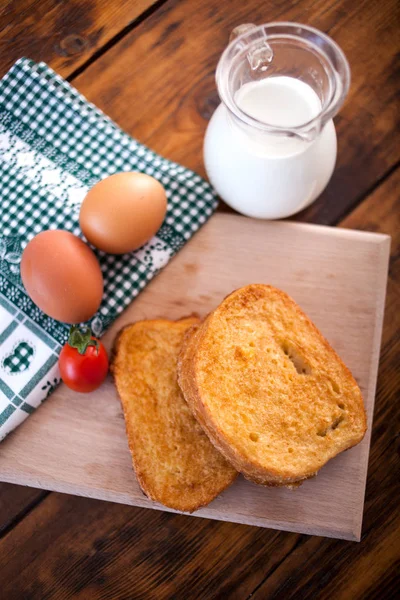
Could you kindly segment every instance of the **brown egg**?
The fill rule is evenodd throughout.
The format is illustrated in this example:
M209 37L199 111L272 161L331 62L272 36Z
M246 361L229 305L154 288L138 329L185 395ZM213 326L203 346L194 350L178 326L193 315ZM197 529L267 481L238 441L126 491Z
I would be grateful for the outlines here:
M23 283L32 301L47 315L57 320L67 323L79 323L90 319L98 309L102 298L103 290L103 278L99 264L92 250L80 239L69 232L58 230L49 230L40 233L29 242L23 253L21 263L21 275Z
M158 230L164 219L167 206L166 194L163 186L154 178L146 174L131 172L125 172L112 175L94 185L83 201L80 212L80 226L88 241L96 247L108 253L120 254L132 251L140 247L150 239Z

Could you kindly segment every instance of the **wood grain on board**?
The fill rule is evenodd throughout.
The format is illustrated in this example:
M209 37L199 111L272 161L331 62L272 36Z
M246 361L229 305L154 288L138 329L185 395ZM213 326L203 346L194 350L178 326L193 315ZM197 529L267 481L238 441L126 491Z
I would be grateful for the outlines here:
M204 174L202 155L202 143L207 122L219 102L214 79L215 68L233 27L244 22L259 23L280 20L293 20L312 25L333 36L346 53L352 69L352 84L347 102L336 119L338 138L338 163L330 184L317 202L298 217L302 220L328 224L335 222L361 199L367 192L400 158L398 139L400 119L396 89L400 84L397 63L399 19L399 4L394 0L380 2L343 0L328 3L324 0L304 0L291 3L275 0L267 4L253 0L246 2L234 0L228 3L205 0L200 4L195 0L170 0L95 62L73 82L80 91L107 113L124 129L160 153Z
M125 324L143 318L179 318L195 312L203 317L233 290L255 281L269 283L287 292L302 306L352 371L362 389L367 412L369 430L361 444L336 458L323 468L316 479L305 482L296 493L286 489L269 488L253 485L241 478L206 508L197 511L195 515L287 530L359 540L362 514L387 272L389 237L304 224L254 221L240 216L216 214L210 220L148 286L112 326L104 337L104 343L109 349L116 334ZM0 478L9 482L148 507L161 507L144 497L132 473L120 405L110 378L100 389L84 399L63 385L22 427L3 441L0 459Z
M147 9L153 6L158 0L120 0L116 1L100 0L5 0L0 3L0 78L18 58L25 56L33 60L45 62L65 78L69 75L142 14Z
M0 542L0 554L11 558L0 566L0 574L9 598L27 597L41 599L57 590L58 598L96 598L103 595L115 598L142 598L151 595L160 600L184 596L190 598L247 598L256 588L261 590L257 598L281 598L279 591L285 584L285 598L299 598L299 592L309 599L332 597L330 590L334 589L339 600L348 600L347 585L351 585L354 592L352 600L368 598L367 591L383 599L385 591L395 585L389 580L399 554L392 543L394 532L400 535L400 525L397 508L399 472L399 460L393 435L397 427L394 394L400 384L396 375L396 360L399 348L395 346L397 303L399 290L389 284L376 406L365 509L363 538L361 543L332 540L223 522L211 521L52 493ZM367 205L369 215L379 208L379 214L388 214L386 219L370 217L369 228L394 235L392 249L400 242L400 230L389 216L398 201L396 193L390 193L390 184L370 198ZM343 225L363 227L364 217L361 206ZM319 561L313 560L311 569L304 562L305 556L311 559L316 552ZM56 541L49 546L49 536ZM395 424L389 431L388 423ZM366 560L369 568L364 570Z

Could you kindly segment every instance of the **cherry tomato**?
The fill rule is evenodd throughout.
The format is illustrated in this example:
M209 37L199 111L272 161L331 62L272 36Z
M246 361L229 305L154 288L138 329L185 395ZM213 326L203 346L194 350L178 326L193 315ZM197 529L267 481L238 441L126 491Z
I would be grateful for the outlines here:
M61 377L65 384L70 388L77 392L86 393L93 391L99 387L107 376L109 364L107 353L102 343L92 336L89 328L81 330L74 325L71 329L68 341L62 349L59 358L59 365Z

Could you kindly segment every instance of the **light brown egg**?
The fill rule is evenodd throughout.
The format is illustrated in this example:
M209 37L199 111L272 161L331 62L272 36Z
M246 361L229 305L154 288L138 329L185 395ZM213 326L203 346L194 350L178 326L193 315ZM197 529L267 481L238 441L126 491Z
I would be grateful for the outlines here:
M40 233L29 242L23 253L21 263L21 277L27 292L34 303L47 315L57 320L67 323L79 323L90 319L98 309L102 298L103 290L103 278L99 264L92 250L80 239L69 232L58 230L49 230Z
M130 252L140 247L153 237L163 222L167 206L166 194L163 186L154 178L146 174L131 172L125 172L112 175L94 185L83 201L80 212L80 224L82 231L89 242L99 249L109 253L120 254Z

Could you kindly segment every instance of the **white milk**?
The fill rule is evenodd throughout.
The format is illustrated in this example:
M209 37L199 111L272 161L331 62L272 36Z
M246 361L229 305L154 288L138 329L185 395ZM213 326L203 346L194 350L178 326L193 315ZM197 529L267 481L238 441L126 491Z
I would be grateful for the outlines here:
M246 215L259 218L281 218L289 216L309 205L324 189L332 174L336 158L336 135L332 120L327 123L321 133L310 143L299 138L261 132L254 127L240 125L233 119L225 105L221 104L214 113L207 130L204 147L204 161L209 179L223 200L233 208ZM235 95L235 102L243 112L256 119L269 125L289 128L305 124L321 112L321 104L317 95L309 85L295 78L284 76L276 76L243 85Z

